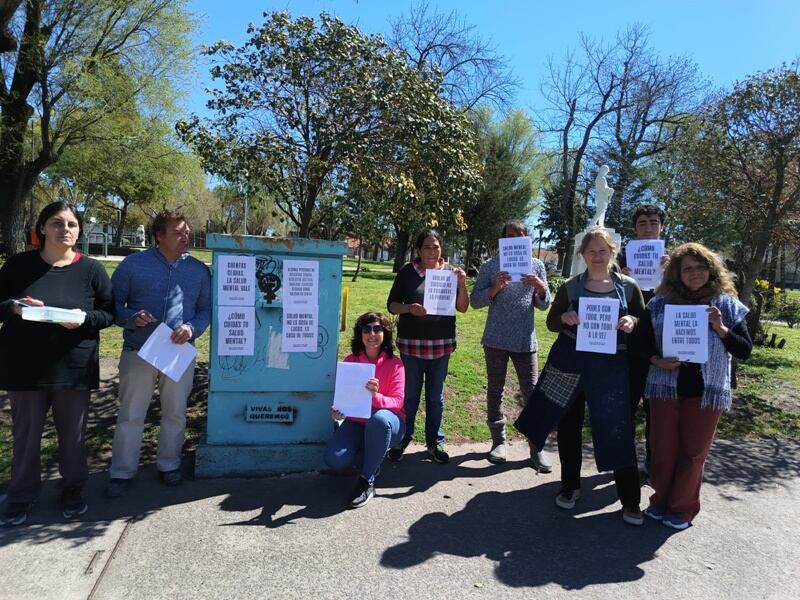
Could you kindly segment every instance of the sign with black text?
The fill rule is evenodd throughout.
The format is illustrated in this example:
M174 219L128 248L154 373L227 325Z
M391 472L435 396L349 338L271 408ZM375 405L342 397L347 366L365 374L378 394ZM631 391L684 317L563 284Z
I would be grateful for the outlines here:
M424 307L430 315L455 315L455 306L457 290L457 276L455 272L451 270L440 270L426 269L425 277Z
M532 273L532 243L530 237L523 237L503 238L499 239L499 265L500 271L507 271L511 276L511 281L520 281L521 276Z
M664 314L664 322L662 338L662 356L666 358L676 358L684 362L701 363L707 362L708 356L709 320L706 305L672 305L666 304Z
M217 259L217 265L219 272L217 280L217 306L254 306L256 285L255 270L255 256L220 255Z
M578 314L580 323L577 328L576 350L597 353L613 354L617 353L617 332L616 328L619 318L620 301L615 298L596 298L580 297L579 302L579 309Z
M663 240L630 240L626 246L626 263L631 272L631 276L636 280L642 290L654 290L660 283L662 278L661 259L665 252L665 244Z

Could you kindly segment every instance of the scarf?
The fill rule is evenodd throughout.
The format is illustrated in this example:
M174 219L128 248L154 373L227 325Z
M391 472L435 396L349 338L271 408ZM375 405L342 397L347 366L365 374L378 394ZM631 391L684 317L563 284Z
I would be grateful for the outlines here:
M730 357L721 338L714 332L709 330L709 338L708 361L700 366L705 387L700 406L716 410L729 410L732 403L730 384ZM677 391L678 369L668 370L651 365L649 371L646 385L645 396L651 399L677 399ZM720 309L723 324L730 328L740 323L750 310L734 297L722 294L710 298L709 304ZM665 305L669 302L662 296L657 296L648 303L658 351L662 352L662 342ZM686 298L682 304L695 304L695 299Z

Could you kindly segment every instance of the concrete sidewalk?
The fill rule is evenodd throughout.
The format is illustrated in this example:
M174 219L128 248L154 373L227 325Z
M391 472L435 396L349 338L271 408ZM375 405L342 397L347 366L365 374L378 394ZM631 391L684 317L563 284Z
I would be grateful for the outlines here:
M453 447L453 462L443 466L423 460L422 448L412 448L402 463L385 463L378 485L378 496L360 510L342 510L354 478L318 474L267 479L196 480L173 489L158 485L152 465L140 473L128 496L112 502L101 498L106 474L94 473L86 493L91 508L81 523L63 523L55 509L58 490L52 482L25 527L0 530L0 598L88 598L103 599L202 598L493 598L799 598L800 440L765 441L717 442L712 452L702 496L703 510L689 530L676 532L649 520L640 529L623 524L610 474L597 474L586 454L582 496L574 512L560 510L552 503L559 488L558 474L538 475L526 465L524 444L512 445L508 464L496 467L485 460L485 444ZM643 507L650 488L643 488Z

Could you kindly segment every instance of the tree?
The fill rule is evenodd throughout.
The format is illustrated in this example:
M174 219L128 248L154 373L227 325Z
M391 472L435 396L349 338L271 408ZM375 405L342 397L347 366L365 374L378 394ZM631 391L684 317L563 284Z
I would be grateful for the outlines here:
M451 212L450 196L426 193L439 183L410 181L407 166L426 160L428 171L449 184L448 191L458 196L474 182L469 155L472 141L462 115L438 95L440 80L411 68L377 36L364 36L359 30L323 13L319 23L304 16L293 21L286 13L266 13L263 26L249 28L250 39L240 48L219 41L205 52L216 61L211 73L224 87L213 91L208 106L218 114L201 122L196 116L177 125L180 136L201 155L206 169L228 181L267 192L304 238L319 228L329 228L328 211L320 211L320 201L339 197L352 183L373 198L387 190L398 192L408 208L424 197L427 209L437 216Z
M750 303L755 283L774 237L790 225L789 220L798 210L800 202L800 74L795 63L751 76L736 84L731 91L707 106L685 138L678 176L685 195L683 210L689 221L707 225L697 230L698 240L704 241L714 232L724 232L727 244L716 248L727 248L731 253L742 276L740 295L743 302Z
M559 182L558 189L562 192L558 203L551 203L549 219L560 218L567 242L562 271L565 276L570 275L574 245L574 237L586 223L577 219L576 208L580 203L579 187L584 167L584 159L596 134L596 129L602 120L614 113L621 80L613 66L615 48L595 42L583 34L580 39L582 55L579 59L571 52L560 67L550 58L548 64L548 73L541 89L546 102L545 121L548 130L555 138L558 149L555 153L559 171L552 179Z
M617 73L619 84L615 90L614 109L600 125L601 143L599 164L608 163L614 176L613 186L615 191L606 222L620 230L628 227L627 215L654 183L648 177L651 171L646 168L649 161L670 147L703 101L700 96L706 85L698 78L696 65L685 57L671 57L664 59L654 54L648 46L647 28L640 25L634 25L618 35L612 62L610 68Z
M421 73L441 79L441 93L463 112L467 113L482 106L507 107L519 84L504 58L498 54L494 45L476 34L474 25L470 25L455 11L442 13L435 9L431 10L427 0L421 0L413 5L409 14L393 21L391 25L390 44L402 53L409 65ZM422 218L395 218L394 225L396 232L394 269L395 273L402 266L413 230L431 224ZM460 219L461 214L455 214L451 224L456 231L462 230L464 226ZM427 165L422 164L423 173L408 172L413 180L422 181ZM464 199L474 198L474 194L469 194Z
M491 109L484 109L474 113L473 119L477 140L477 151L482 167L481 181L478 192L464 207L464 214L466 245L466 267L478 267L481 250L494 247L502 224L511 219L524 220L533 207L534 198L541 189L545 170L545 161L537 146L537 139L531 119L521 110L510 111L501 121L493 121Z
M3 56L0 84L0 182L0 221L2 225L2 252L8 254L22 250L23 243L24 198L44 170L56 162L68 147L85 142L87 129L102 122L112 113L137 99L148 106L164 106L174 99L173 80L189 68L190 34L194 26L184 9L186 0L129 0L125 2L111 2L107 0L27 0L9 5L18 7L9 18L5 12L0 13L0 24L10 23L6 33L14 32L15 38L0 45ZM32 118L38 123L34 129L38 139L35 154L31 156L26 140ZM128 82L134 82L134 95L128 93Z
M170 138L171 127L157 118L144 118L134 110L118 112L106 118L102 124L96 123L86 133L88 142L67 149L58 163L49 170L52 174L77 181L96 203L115 213L116 234L112 244L122 246L122 237L132 211L138 207L143 216L153 215L166 205L176 208L189 204L192 192L203 187L202 174L194 158L181 151Z
M497 53L495 45L476 34L474 25L470 25L455 11L445 14L435 9L431 10L427 0L422 0L412 5L409 15L400 17L391 23L390 45L401 51L410 65L421 71L437 70L441 74L443 94L454 104L465 112L490 103L502 109L507 106L519 85L510 68L506 59Z

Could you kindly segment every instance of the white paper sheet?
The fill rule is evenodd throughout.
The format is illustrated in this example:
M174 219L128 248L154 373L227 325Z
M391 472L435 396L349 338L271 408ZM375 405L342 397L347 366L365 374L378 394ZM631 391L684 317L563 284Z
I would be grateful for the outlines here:
M530 237L526 237L503 238L499 239L499 253L500 271L507 271L511 276L511 281L520 281L522 275L530 274L533 270L532 265L532 242Z
M256 285L255 272L255 256L219 255L217 259L218 276L217 281L217 306L254 306Z
M307 306L303 305L283 305L283 324L281 346L281 352L316 352L318 347L318 305Z
M426 269L425 277L424 307L430 315L455 315L455 306L457 291L457 276L455 272L451 270L442 270Z
M39 307L35 307L23 306L21 311L23 320L53 323L67 323L82 324L85 320L86 314L84 311L45 306Z
M684 362L705 363L708 359L709 320L706 305L672 305L666 304L662 340L662 356L677 358Z
M360 418L369 418L371 414L372 398L371 394L365 387L369 379L373 378L375 374L375 365L370 363L360 363L338 362L337 366L333 407L346 416Z
M299 306L318 306L319 302L318 288L319 284L319 262L302 260L283 260L282 301L284 305Z
M663 240L630 240L626 246L626 263L631 272L631 276L638 282L642 290L654 290L660 283L663 276L660 261L665 252L665 244Z
M217 310L217 355L222 356L232 356L236 355L247 356L252 356L254 352L255 324L255 308L251 306L219 306Z
M594 298L580 297L579 302L579 322L577 335L576 350L599 353L615 354L617 350L617 332L616 328L619 318L620 301L615 298Z
M179 381L192 361L196 356L197 350L191 343L175 344L169 339L174 331L162 322L156 328L139 351L138 356L153 366L165 375L174 381Z

